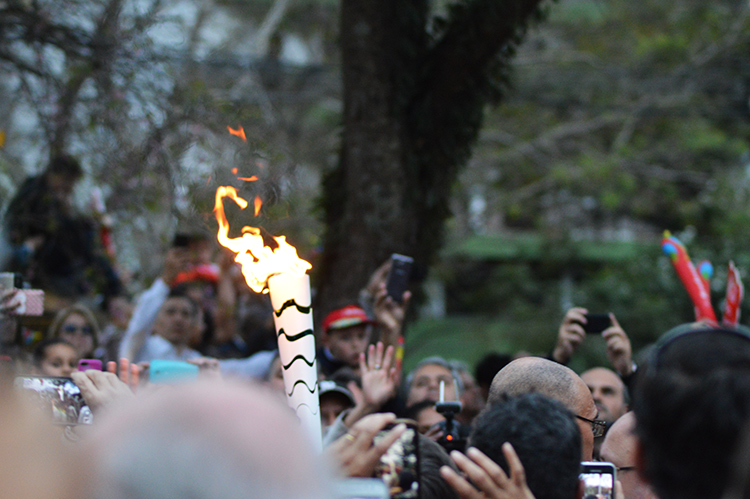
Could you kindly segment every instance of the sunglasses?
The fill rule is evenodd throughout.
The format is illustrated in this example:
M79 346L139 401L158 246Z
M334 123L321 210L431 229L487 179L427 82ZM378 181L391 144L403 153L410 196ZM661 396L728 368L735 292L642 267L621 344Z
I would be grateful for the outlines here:
M62 328L61 332L65 334L72 335L76 334L78 331L84 335L93 335L93 328L90 326L84 326L66 325Z

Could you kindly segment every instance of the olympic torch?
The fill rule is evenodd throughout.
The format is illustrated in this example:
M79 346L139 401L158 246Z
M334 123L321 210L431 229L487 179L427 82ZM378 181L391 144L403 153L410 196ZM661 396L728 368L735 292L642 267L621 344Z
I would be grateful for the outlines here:
M259 228L243 227L241 237L233 238L228 237L229 227L223 205L223 199L228 196L243 209L249 204L231 187L221 186L216 191L215 213L219 228L217 236L219 243L237 254L235 259L242 267L242 272L249 287L257 292L270 292L287 401L298 417L304 430L308 433L317 450L322 452L322 440L319 410L319 393L317 379L317 367L309 277L305 272L312 267L308 262L299 258L295 248L287 243L284 236L274 237L277 248L271 248L265 244Z

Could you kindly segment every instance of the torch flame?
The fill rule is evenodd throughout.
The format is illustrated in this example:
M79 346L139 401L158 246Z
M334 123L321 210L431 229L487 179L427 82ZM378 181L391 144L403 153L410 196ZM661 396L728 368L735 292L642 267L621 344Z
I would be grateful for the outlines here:
M240 138L244 141L246 142L246 136L243 127L241 126L236 130L228 126L227 128L230 134L236 136Z
M262 201L260 197L256 196L254 201L255 215L257 217L259 213L262 206Z
M242 236L238 238L232 238L228 236L229 226L224 210L223 199L228 196L243 209L247 207L248 202L239 196L233 187L221 186L216 190L215 213L219 228L217 236L219 243L237 254L235 261L241 264L243 274L249 287L256 292L268 293L267 282L268 278L276 274L287 272L303 276L312 265L298 257L296 249L287 243L284 236L273 237L278 246L275 250L265 245L259 228L245 226L242 230ZM259 208L256 198L256 210Z

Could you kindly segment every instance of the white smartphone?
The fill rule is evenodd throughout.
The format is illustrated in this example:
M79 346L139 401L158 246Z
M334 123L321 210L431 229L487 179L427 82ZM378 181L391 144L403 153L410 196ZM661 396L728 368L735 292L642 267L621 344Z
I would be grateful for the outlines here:
M612 463L604 462L581 462L581 471L579 477L584 482L584 490L583 499L612 499L614 496L614 486L616 479L616 468Z

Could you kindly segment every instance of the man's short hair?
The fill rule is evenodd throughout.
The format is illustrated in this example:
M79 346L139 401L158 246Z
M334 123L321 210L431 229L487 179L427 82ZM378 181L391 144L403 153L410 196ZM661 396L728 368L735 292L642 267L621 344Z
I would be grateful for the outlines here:
M680 327L664 335L650 352L638 372L633 407L637 419L636 430L644 449L645 473L659 497L663 499L703 499L720 498L727 483L732 457L735 453L744 424L750 415L750 336L744 331L725 327L715 328L703 325Z
M438 443L423 435L419 435L418 440L420 459L420 496L424 499L458 499L458 495L455 491L442 477L439 471L442 466L448 466L459 474L459 470L445 450Z
M536 393L530 393L517 396L505 396L488 406L476 419L468 443L487 455L508 473L509 469L502 452L502 446L506 441L512 444L524 467L528 485L536 499L574 499L577 495L581 452L581 438L574 414L557 401Z

